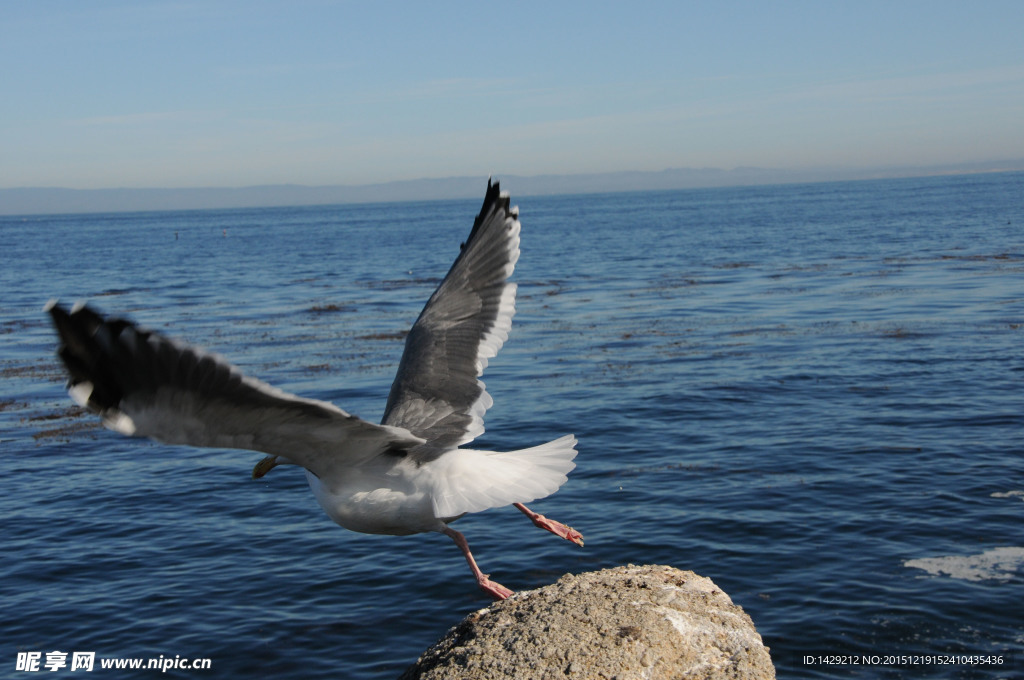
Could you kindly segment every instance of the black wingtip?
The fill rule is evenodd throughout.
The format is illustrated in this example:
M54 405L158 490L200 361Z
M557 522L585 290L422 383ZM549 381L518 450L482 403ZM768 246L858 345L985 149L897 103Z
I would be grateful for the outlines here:
M57 299L51 299L44 308L44 312L48 313L60 339L62 346L67 344L69 338L73 336L71 313L61 305Z
M68 317L70 312L61 305L59 299L55 298L51 298L46 304L42 310L49 315L54 321Z
M48 302L44 309L50 316L62 343L66 345L75 341L81 341L94 334L97 327L105 322L104 318L93 309L83 302L78 302L69 310L64 308L57 299L53 299Z
M481 209L475 219L473 227L468 238L461 246L463 249L467 243L471 242L479 227L493 210L500 209L511 214L510 203L510 195L501 193L499 181L493 181L492 177L488 177L488 181L487 188Z
M478 220L488 211L488 207L496 203L501 200L500 181L492 181L492 177L488 176L488 181L487 188L481 210L480 216L478 216ZM508 198L506 196L506 203L508 202Z
M58 301L52 300L43 308L50 316L59 339L57 354L64 365L68 375L67 386L71 388L86 382L93 386L86 400L88 408L98 412L116 406L121 399L122 391L112 368L109 350L103 343L117 334L117 329L126 323L119 320L108 320L84 303L77 303L68 311ZM101 327L106 327L106 332L101 332Z

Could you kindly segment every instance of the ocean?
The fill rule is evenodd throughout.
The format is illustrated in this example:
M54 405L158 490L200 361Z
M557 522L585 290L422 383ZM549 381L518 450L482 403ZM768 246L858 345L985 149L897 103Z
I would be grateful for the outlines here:
M780 678L1012 678L1024 674L1024 172L797 185L544 197L514 196L523 226L516 315L509 340L483 376L494 402L475 448L518 449L574 432L580 441L576 469L560 492L530 506L583 532L584 549L536 529L514 508L491 510L458 521L484 571L515 591L541 587L563 575L625 564L667 564L708 576L749 613L770 650ZM219 353L250 374L291 392L332 402L366 419L380 419L407 330L466 238L480 200L461 200L261 209L0 217L0 371L0 517L4 518L0 571L0 676L33 677L19 668L67 657L67 676L75 653L94 653L96 675L120 678L100 660L158 658L170 677L395 678L451 626L486 604L453 541L441 535L386 537L347 533L322 514L298 469L281 467L257 482L249 478L260 453L168 446L106 432L67 399L44 303L81 301ZM208 671L181 668L194 659L209 660Z

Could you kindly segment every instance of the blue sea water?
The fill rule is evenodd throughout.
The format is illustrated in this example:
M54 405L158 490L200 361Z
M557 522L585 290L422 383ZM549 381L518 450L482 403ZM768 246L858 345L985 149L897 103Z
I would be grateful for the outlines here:
M494 400L478 448L517 449L573 432L580 438L578 466L562 490L532 507L583 531L584 549L535 529L513 508L488 511L458 521L484 570L513 590L544 586L562 575L629 563L665 563L710 577L752 616L783 678L1011 678L1024 672L1024 173L986 175L585 196L517 197L523 226L516 319L509 341L484 376ZM456 547L445 536L379 537L346 532L323 516L298 469L280 468L258 482L248 477L260 454L167 446L108 433L68 401L43 305L49 299L80 300L223 354L247 372L297 394L329 400L365 418L380 418L406 330L458 251L479 205L476 200L344 206L0 218L0 372L0 515L3 519L0 595L0 677L16 677L17 652L94 651L97 657L209 658L210 671L168 671L167 677L393 678L467 613L486 605ZM999 656L1003 664L812 665L805 657L842 654Z

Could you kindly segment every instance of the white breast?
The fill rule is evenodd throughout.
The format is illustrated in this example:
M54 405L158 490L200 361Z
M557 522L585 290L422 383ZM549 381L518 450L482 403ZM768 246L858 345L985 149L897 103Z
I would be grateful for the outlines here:
M406 465L402 464L385 469L355 468L342 480L329 488L313 473L306 471L307 481L318 502L331 519L344 528L362 533L396 535L403 535L443 530L444 526L434 515L432 497L428 488L417 486L415 476L405 469Z

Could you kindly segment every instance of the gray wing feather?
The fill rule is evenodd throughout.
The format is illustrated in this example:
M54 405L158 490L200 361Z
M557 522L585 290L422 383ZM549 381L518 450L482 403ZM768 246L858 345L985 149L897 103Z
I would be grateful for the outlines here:
M471 440L483 432L483 414L493 403L479 377L507 338L515 308L516 285L507 281L519 256L519 232L518 209L510 207L509 195L500 191L499 184L489 182L484 202L469 237L448 273L430 298L407 336L404 352L392 386L382 422L386 425L402 427L428 442L411 453L419 461L429 460L452 448Z
M47 307L62 343L57 351L69 373L68 389L75 400L103 418L104 425L123 434L148 437L167 443L207 447L248 449L281 456L310 470L323 479L331 479L341 468L354 466L384 452L402 453L424 441L401 428L385 427L364 421L327 402L298 397L247 376L221 358L120 319L104 317L88 307L78 307L69 312L53 302Z

